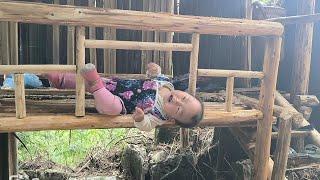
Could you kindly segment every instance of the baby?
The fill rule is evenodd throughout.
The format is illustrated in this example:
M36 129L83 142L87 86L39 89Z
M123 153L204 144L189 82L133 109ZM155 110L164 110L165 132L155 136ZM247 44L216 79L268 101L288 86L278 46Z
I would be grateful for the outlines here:
M147 74L149 78L144 80L128 79L116 79L118 78L108 79L100 78L94 65L92 64L86 64L84 68L81 70L81 74L86 81L86 90L93 94L97 111L101 114L111 115L132 114L134 121L134 125L141 130L145 131L149 131L167 121L174 121L183 128L190 128L196 126L202 119L204 110L203 103L188 93L174 89L173 85L169 81L169 79L161 74L161 69L157 64L151 63L148 66ZM61 89L71 89L75 88L75 74L67 73L50 73L45 75L51 83L53 87Z

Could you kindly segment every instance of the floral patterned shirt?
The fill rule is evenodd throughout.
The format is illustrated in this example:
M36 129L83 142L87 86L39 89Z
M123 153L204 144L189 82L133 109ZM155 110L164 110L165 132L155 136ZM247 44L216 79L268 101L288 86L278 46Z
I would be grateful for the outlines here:
M154 79L136 80L138 79L122 79L114 78L106 80L106 88L112 93L120 97L123 103L123 110L122 114L129 114L134 112L136 107L138 107L145 111L145 117L143 121L139 122L135 122L135 126L141 130L148 131L152 129L156 126L162 124L168 119L166 115L163 111L163 99L158 92L159 88L164 86L170 89L170 90L174 90L174 86L170 83L168 78L164 76L159 76Z

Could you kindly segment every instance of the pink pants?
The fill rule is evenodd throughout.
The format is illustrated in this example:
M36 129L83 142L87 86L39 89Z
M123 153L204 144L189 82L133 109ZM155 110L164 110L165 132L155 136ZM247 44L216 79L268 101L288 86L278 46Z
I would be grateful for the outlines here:
M121 99L117 96L114 95L109 91L105 88L102 88L92 93L93 94L97 111L101 114L112 115L119 115L122 111L123 106L122 103ZM46 75L52 86L59 89L75 89L76 85L75 81L76 77L76 75L71 73L51 73ZM88 85L86 82L86 89L88 89Z

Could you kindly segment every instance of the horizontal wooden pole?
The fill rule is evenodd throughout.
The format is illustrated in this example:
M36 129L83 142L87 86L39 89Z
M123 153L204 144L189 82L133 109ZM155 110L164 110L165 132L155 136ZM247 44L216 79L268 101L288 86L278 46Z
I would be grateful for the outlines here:
M306 15L292 16L286 17L282 17L267 19L268 21L277 22L284 24L293 24L310 23L314 23L318 21L320 21L320 13L315 13L317 14Z
M50 65L46 64L44 65L0 65L0 72L5 74L12 73L40 73L57 72L76 72L76 66L74 65Z
M257 78L262 79L264 76L263 72L253 71L232 70L211 69L198 69L198 76L218 77L231 77L248 78Z
M7 132L33 131L44 130L57 130L80 129L91 129L114 128L130 128L134 127L133 120L131 115L115 116L109 116L94 114L89 114L84 117L78 118L71 114L28 114L27 118L21 119L17 119L13 113L8 114L6 113L0 113L0 133ZM254 123L258 120L262 118L262 113L257 110L237 110L232 112L216 111L205 112L204 118L199 126L218 126L222 127L248 125ZM175 126L173 122L168 122L163 125L165 127L171 126Z
M295 138L296 137L306 137L310 135L310 131L291 131L291 137ZM274 139L278 138L278 132L272 132L272 138Z
M191 51L192 49L192 44L176 43L165 43L145 42L124 41L108 40L85 40L85 47L88 48L94 48L115 49L136 50L149 50L170 51Z
M130 29L152 31L184 32L187 33L211 34L222 35L250 35L254 36L265 35L274 35L278 36L282 35L284 29L282 24L274 22L242 19L235 19L211 17L189 16L166 14L168 13L159 13L123 10L82 7L59 5L37 3L15 2L0 2L0 21L10 21L30 23L49 24L79 25L82 26L104 26L114 27L122 29Z

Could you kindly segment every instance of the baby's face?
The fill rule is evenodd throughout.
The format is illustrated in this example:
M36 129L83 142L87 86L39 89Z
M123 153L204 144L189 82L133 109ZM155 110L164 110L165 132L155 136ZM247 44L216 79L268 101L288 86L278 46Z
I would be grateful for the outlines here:
M174 119L182 123L186 124L190 124L191 122L191 118L197 114L201 111L201 105L199 101L195 98L189 94L185 92L177 90L174 90L165 97L164 98L164 110L165 112L169 117Z

